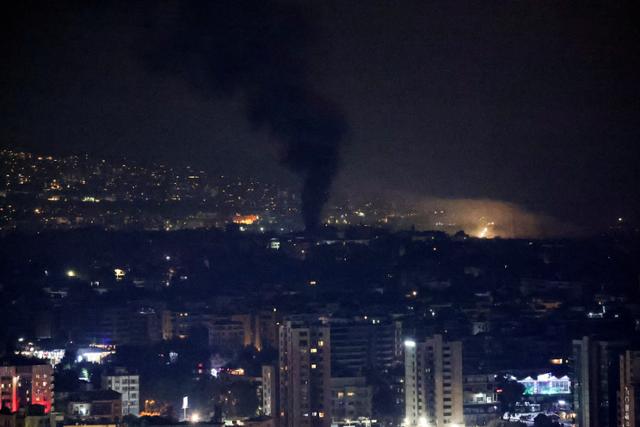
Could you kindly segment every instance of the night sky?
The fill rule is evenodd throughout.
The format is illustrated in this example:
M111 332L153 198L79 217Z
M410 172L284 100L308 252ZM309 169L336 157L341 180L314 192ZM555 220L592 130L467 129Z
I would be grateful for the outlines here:
M634 2L542 1L319 1L265 3L255 12L252 2L209 2L202 14L191 13L203 5L163 2L18 2L3 12L0 96L0 146L54 154L84 152L101 156L125 155L140 160L161 160L194 164L212 171L224 170L291 182L299 180L282 147L290 128L265 114L256 120L251 99L257 93L271 95L281 86L303 90L290 99L310 101L312 115L320 111L334 124L322 125L322 133L336 140L339 168L332 188L354 194L401 194L419 198L487 199L509 202L571 222L595 226L611 223L618 217L640 218L640 44L640 17ZM278 109L278 99L260 103L259 108ZM269 33L262 39L259 28L265 15ZM208 51L213 44L225 53ZM253 51L254 43L266 45Z

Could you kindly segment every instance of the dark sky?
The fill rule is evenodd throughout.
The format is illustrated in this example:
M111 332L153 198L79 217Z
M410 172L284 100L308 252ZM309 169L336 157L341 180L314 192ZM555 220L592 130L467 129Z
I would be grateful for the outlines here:
M294 4L291 8L303 11L310 42L300 54L313 92L332 102L343 113L349 126L342 151L341 167L333 187L354 192L394 191L423 197L482 198L511 202L573 222L600 225L620 216L638 218L640 211L640 80L639 14L633 2L545 1L349 1L319 0ZM82 151L101 155L125 154L140 159L164 159L294 181L295 177L280 165L277 137L247 121L242 90L229 97L216 97L179 74L157 70L147 59L149 51L171 60L173 51L159 42L183 18L172 3L130 2L18 2L3 16L0 103L0 145L55 154ZM229 3L219 2L215 6L225 9Z

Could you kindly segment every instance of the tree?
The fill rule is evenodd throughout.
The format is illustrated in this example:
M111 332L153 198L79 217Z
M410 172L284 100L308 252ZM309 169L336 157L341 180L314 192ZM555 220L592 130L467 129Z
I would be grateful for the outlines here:
M498 384L497 392L501 407L502 412L513 412L516 403L520 401L525 389L522 384L505 375L501 379Z

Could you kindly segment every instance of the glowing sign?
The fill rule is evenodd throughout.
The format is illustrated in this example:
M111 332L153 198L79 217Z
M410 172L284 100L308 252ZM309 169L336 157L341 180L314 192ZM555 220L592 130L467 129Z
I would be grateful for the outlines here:
M536 379L534 379L530 376L518 381L520 383L525 387L524 394L527 395L546 395L571 394L571 383L569 377L565 376L558 378L549 373L538 375Z

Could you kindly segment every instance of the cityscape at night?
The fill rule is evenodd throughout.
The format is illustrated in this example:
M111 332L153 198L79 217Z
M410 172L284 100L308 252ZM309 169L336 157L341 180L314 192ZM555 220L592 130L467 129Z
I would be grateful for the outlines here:
M0 427L640 427L640 47L637 43L640 11L635 3L528 0L451 1L399 0L155 0L90 2L25 0L8 2L1 19L0 102Z
M264 182L251 178L221 174L211 175L205 171L186 166L178 169L159 164L147 167L121 159L113 160L93 160L87 155L57 157L2 150L0 156L4 172L0 193L2 198L0 232L23 231L33 232L51 229L70 229L96 227L113 230L138 229L146 230L223 229L231 224L238 224L243 230L286 232L300 231L303 226L300 216L300 201L295 187ZM561 225L508 204L484 200L418 199L414 197L372 196L355 195L354 199L342 194L329 202L324 210L323 227L378 226L395 229L415 227L421 230L437 230L453 234L461 229L476 237L537 237L560 232ZM564 224L562 232L568 235L578 232ZM621 226L624 219L614 218L609 226Z

